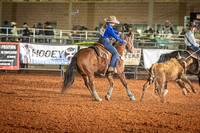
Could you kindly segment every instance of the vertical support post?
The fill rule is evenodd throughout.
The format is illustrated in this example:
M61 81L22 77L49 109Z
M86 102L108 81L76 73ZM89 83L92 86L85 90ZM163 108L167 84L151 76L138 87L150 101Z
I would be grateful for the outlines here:
M148 24L151 28L152 27L153 21L153 12L154 0L149 0L149 5L148 18Z
M64 65L61 65L60 68L61 69L60 72L60 76L63 77L64 77Z
M33 43L35 43L35 38L36 36L35 35L36 31L34 27L33 32ZM38 43L38 42L37 41L37 43Z
M68 21L68 30L71 30L71 26L72 12L72 0L69 0L69 8Z
M62 30L60 30L60 44L62 44Z
M85 39L87 40L87 35L88 37L87 31L85 31L85 36L86 38Z
M3 11L2 6L2 2L3 4L2 0L0 0L0 25L2 25L2 9Z

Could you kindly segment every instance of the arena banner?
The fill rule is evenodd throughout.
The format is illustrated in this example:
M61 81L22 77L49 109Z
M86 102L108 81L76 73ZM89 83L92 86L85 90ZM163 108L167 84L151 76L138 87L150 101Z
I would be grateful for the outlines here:
M77 51L78 50L78 46L74 45L67 45L63 46L53 45L43 45L24 43L20 43L20 62L26 64L40 64L57 65L69 65L71 61L71 59Z
M19 43L14 43L0 42L0 70L19 70Z
M139 65L140 63L141 53L141 49L137 48L136 50L136 47L133 51L133 53L125 52L124 55L125 61L125 65Z
M137 48L138 49L134 49L133 52L134 53L130 53L126 51L125 53L124 51L124 55L125 65L139 65L141 56L141 49ZM89 46L80 46L80 49L86 48Z
M152 64L156 63L159 59L161 54L164 54L173 52L175 50L160 49L143 49L143 53L144 67L148 69L149 68L153 65Z

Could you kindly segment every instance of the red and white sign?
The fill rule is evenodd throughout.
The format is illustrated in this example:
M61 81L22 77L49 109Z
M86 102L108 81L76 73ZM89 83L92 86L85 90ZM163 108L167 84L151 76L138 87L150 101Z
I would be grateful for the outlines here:
M5 42L0 42L0 70L19 70L19 43L13 43L9 42L11 43Z

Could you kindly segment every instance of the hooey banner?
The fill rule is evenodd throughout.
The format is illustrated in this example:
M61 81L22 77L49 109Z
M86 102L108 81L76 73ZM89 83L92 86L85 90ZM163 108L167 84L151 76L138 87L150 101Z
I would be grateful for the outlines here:
M71 59L78 50L78 46L76 45L57 46L55 45L41 45L25 43L20 43L20 62L26 64L40 64L57 65L69 65L71 61Z

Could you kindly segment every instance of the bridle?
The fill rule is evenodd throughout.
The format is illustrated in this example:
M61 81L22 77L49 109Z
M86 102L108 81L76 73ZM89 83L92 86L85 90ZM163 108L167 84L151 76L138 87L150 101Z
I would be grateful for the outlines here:
M125 37L126 36L126 42L122 43L118 43L117 42L116 47L126 47L127 45L128 50L132 51L133 43L132 39L126 35L125 35L123 33L121 38L124 40ZM131 44L131 48L128 44L128 40ZM123 45L118 45L121 44Z

